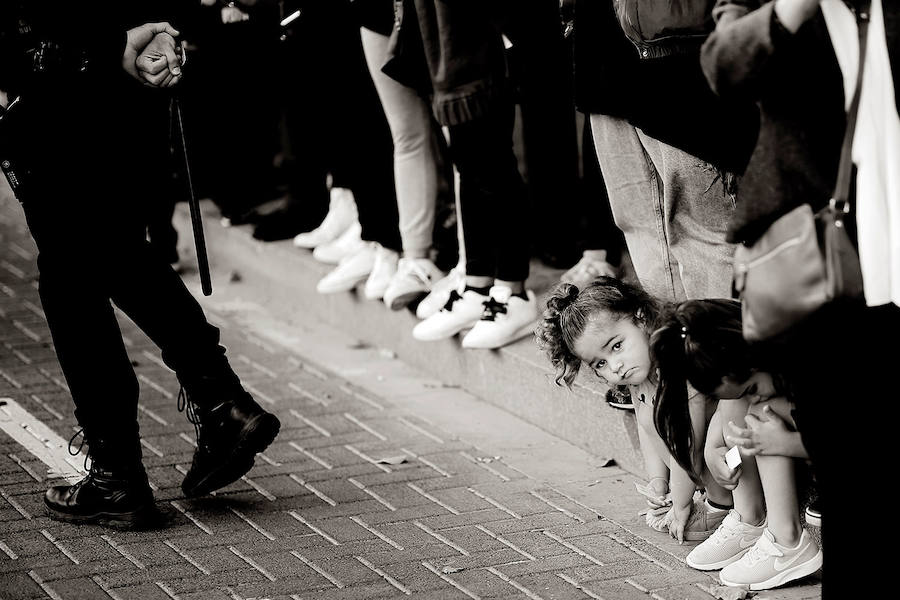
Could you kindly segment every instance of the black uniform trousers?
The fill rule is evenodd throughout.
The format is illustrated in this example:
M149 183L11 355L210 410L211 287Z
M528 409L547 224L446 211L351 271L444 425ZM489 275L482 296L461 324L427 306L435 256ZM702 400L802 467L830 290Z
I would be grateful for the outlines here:
M142 87L120 72L98 81L84 75L23 94L22 127L28 134L26 144L36 173L23 206L28 225L39 250L40 295L57 355L76 406L76 415L88 439L99 437L113 446L134 447L138 432L137 417L138 383L126 350L113 308L114 303L161 348L163 361L185 382L201 376L233 375L219 343L219 331L207 322L202 309L164 258L152 250L146 239L147 202L168 201L141 193L157 178L169 175L158 171L159 162L149 155L159 132L149 131L158 121L141 112L133 94L164 93Z

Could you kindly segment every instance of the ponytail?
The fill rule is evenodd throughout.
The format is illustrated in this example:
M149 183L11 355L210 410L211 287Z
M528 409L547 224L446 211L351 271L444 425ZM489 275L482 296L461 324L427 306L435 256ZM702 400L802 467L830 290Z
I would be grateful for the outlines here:
M561 386L564 382L567 387L571 386L580 369L581 360L571 351L564 332L562 322L563 314L572 304L578 296L579 288L573 284L563 283L556 287L547 301L547 307L535 330L535 335L539 348L546 353L557 373L555 383Z

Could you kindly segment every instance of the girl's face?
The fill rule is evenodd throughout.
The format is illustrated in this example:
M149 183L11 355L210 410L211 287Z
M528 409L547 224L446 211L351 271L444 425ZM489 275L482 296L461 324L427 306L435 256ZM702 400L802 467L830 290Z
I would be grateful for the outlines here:
M629 317L619 318L605 316L590 319L582 335L575 341L573 349L575 355L591 368L598 377L610 385L636 385L645 381L649 376L652 368L650 359L649 336Z
M714 391L714 395L721 399L746 399L752 405L778 395L773 380L769 373L758 371L751 374L749 378L743 381L736 381L728 377L724 378L722 382Z

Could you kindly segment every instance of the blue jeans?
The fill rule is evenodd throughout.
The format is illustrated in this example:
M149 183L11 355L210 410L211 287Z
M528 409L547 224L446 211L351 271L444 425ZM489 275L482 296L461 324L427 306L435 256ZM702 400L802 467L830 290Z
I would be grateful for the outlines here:
M624 233L629 253L639 281L648 293L665 300L678 301L694 298L731 297L733 245L725 241L726 227L735 207L733 197L728 193L721 173L712 165L683 151L648 136L625 120L604 115L591 115L592 131L598 158L607 188L611 207L616 224Z

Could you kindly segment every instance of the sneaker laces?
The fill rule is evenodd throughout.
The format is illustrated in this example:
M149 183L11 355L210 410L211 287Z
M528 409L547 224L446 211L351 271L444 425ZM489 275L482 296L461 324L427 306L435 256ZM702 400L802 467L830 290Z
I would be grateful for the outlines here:
M452 290L447 300L442 309L443 310L452 311L453 304L457 301L462 299L462 297L457 290Z
M507 303L498 301L491 297L488 300L483 302L484 309L481 320L490 321L495 321L497 314L507 314Z
M779 557L783 556L783 552L778 550L766 534L763 534L756 543L747 553L744 559L748 566L752 566L756 564L764 561L773 556Z

